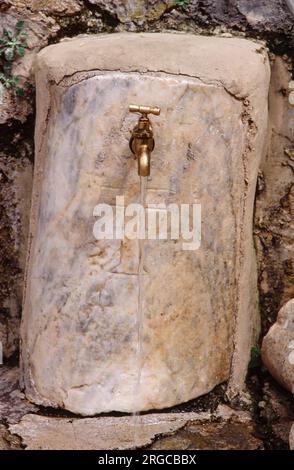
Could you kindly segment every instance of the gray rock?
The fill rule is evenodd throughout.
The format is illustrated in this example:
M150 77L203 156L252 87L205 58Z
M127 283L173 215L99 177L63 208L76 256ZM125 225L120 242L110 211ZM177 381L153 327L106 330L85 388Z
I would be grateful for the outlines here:
M89 0L91 4L95 5L118 19L122 23L134 23L139 25L151 21L157 20L169 9L174 5L173 0L150 0L147 2L139 2L136 0Z
M289 105L288 96L288 86L291 76L289 69L289 63L278 56L273 61L271 71L271 82L269 96L269 115L271 133L269 139L269 149L261 164L260 182L255 203L255 225L254 229L259 268L260 311L263 322L263 331L267 332L270 326L275 322L277 313L283 305L293 297L294 241L293 233L294 201L293 169L294 147L293 133L294 121L294 106Z
M48 417L29 414L23 417L19 423L9 427L12 439L20 438L22 443L26 450L95 450L128 449L140 447L151 449L249 449L262 448L262 442L254 436L254 427L249 414L243 411L234 410L224 405L220 405L214 414L207 412L197 413L193 412L150 414L139 416L107 417L88 418L84 419Z
M236 6L240 13L245 16L246 19L249 24L254 27L258 27L261 29L267 30L271 28L274 30L282 26L281 23L284 20L288 20L289 16L288 12L283 3L278 0L273 0L269 1L265 0L236 0Z
M7 367L1 364L0 369L0 421L12 424L18 422L25 414L35 412L39 409L33 404L28 402L25 398L24 394L20 391L19 384L19 367Z
M279 311L276 323L272 326L266 336L264 337L262 347L262 358L264 363L273 377L283 386L293 393L294 393L294 299L292 299Z
M24 272L28 232L29 217L32 181L32 165L26 155L29 153L28 149L28 145L22 147L15 138L15 145L19 145L18 154L12 157L6 154L0 154L0 272L0 339L4 357L9 358L18 350L19 338L19 328L22 297L22 285Z
M290 450L294 450L294 422L293 424L290 431L289 440Z
M146 415L139 417L128 416L124 417L108 417L77 419L54 418L29 414L23 417L19 424L9 426L10 433L20 436L27 450L110 450L115 449L122 450L145 446L151 443L157 436L174 432L185 425L189 421L195 419L202 422L210 418L209 413L178 413L176 414L158 414Z
M294 1L292 0L286 0L287 6L288 4L289 9L294 16Z
M18 436L27 450L94 450L129 449L137 447L149 446L155 449L183 449L184 437L187 433L189 445L202 443L199 448L203 448L203 442L207 442L208 448L222 448L226 446L232 448L257 448L261 442L251 436L253 428L250 415L245 412L234 410L224 405L220 405L214 414L207 412L198 413L194 412L150 414L138 416L106 417L98 417L82 419L76 418L65 418L49 417L30 414L23 417L19 423L10 426L9 430L14 439ZM225 436L220 435L225 428ZM171 441L174 447L169 446Z
M201 2L201 9L198 1L192 2L187 10L186 15L197 21L205 22L208 28L211 25L221 25L229 27L236 27L240 30L250 29L250 35L259 34L264 35L264 37L271 35L271 45L274 46L275 36L282 33L293 37L293 33L291 33L293 21L291 14L284 1L276 0L231 0L229 6L227 0L205 0Z

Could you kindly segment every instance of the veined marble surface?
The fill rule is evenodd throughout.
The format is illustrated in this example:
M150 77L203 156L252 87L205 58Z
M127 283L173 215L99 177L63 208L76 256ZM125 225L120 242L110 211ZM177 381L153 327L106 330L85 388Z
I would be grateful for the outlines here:
M32 240L29 256L22 335L23 380L28 397L35 402L60 407L85 415L116 410L127 412L169 407L207 393L216 385L230 378L230 365L239 361L239 355L245 351L246 360L258 325L255 259L251 231L254 191L266 130L266 93L262 92L254 104L235 96L219 83L206 83L200 79L161 72L154 73L94 71L75 75L51 87L47 130L37 138L38 149L31 228ZM156 146L152 156L151 174L147 184L147 203L200 203L202 207L202 241L199 251L182 251L180 241L146 240L143 282L143 311L144 315L141 383L138 391L137 316L139 288L139 248L137 240L95 240L93 233L93 209L99 202L114 204L116 195L124 195L126 204L140 201L140 189L136 163L129 149L130 132L139 117L128 112L129 103L150 104L161 106L161 116L152 118ZM260 61L260 69L267 87L267 66ZM45 116L41 96L39 91L39 119Z

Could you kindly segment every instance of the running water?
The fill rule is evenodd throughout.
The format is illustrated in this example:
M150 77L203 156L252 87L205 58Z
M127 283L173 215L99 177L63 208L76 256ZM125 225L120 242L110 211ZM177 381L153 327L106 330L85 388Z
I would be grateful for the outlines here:
M140 177L140 203L144 210L144 229L139 228L138 233L140 234L139 243L139 254L138 277L138 299L137 320L136 324L137 332L137 346L136 350L137 364L137 374L134 393L134 406L135 410L139 410L141 398L141 378L143 363L143 334L144 322L143 299L144 264L145 246L144 247L145 241L146 220L145 213L146 197L147 181L147 177ZM140 429L140 411L136 411L133 413L134 433L134 447L139 447ZM141 239L143 233L145 238Z

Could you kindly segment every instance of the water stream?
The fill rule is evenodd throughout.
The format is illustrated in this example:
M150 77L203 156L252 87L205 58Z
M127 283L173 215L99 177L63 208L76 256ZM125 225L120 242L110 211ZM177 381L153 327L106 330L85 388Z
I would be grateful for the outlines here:
M143 346L144 313L143 304L143 293L144 271L145 243L145 235L143 239L140 237L138 241L139 245L138 283L138 297L137 320L136 324L137 334L137 346L136 350L137 366L137 374L134 393L134 406L136 411L133 413L134 423L134 448L139 446L141 422L140 418L141 390L141 378L144 359ZM140 203L144 210L144 236L146 229L146 218L145 209L146 201L147 177L140 177ZM141 226L138 231L142 236Z

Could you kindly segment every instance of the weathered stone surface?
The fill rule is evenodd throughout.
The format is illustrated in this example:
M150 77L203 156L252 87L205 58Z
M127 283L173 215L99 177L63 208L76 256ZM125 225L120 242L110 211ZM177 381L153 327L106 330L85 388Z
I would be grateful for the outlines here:
M294 450L294 422L290 431L289 440L290 450Z
M11 156L0 154L0 180L1 184L0 193L0 340L2 344L3 353L5 357L10 357L18 348L20 315L22 299L22 286L25 262L27 243L30 204L32 183L32 164L26 156L26 150L24 150L24 156ZM17 138L14 143L17 144ZM19 150L19 154L23 153Z
M9 3L17 9L27 9L33 12L42 12L55 15L59 15L63 16L76 14L81 11L82 7L82 1L76 0L14 0L10 2L8 0L7 3Z
M131 28L144 28L148 25L157 28L171 27L183 30L203 29L222 33L218 28L234 28L234 34L238 31L250 31L251 35L258 34L264 37L271 35L273 47L276 39L280 43L279 35L284 34L293 38L291 14L285 3L280 0L238 0L230 0L229 5L227 0L199 0L187 1L185 6L181 6L176 0L150 0L146 1L140 0L89 0L92 5L114 17L121 23L118 28L122 25Z
M266 0L235 0L236 7L241 14L245 16L246 19L251 26L257 26L261 27L266 30L270 29L275 27L278 28L282 26L281 22L289 20L289 15L284 5L278 0L274 0L269 2Z
M288 448L289 436L290 431L292 422L289 420L283 419L285 420L277 420L277 422L273 423L272 424L271 428L274 435L274 443L276 442L277 450L282 448L286 449Z
M156 414L146 415L136 418L131 416L121 417L106 417L79 419L55 418L29 414L23 417L20 423L8 427L11 433L20 436L27 450L98 450L127 449L145 446L151 443L156 437L160 435L174 432L185 425L189 421L195 419L200 422L209 419L210 415L207 413L179 413L175 414Z
M18 120L23 123L26 119L28 115L32 112L32 108L30 103L26 100L18 97L15 93L10 90L6 88L0 83L0 124L3 124L7 122L12 119Z
M267 335L264 337L262 347L262 357L263 361L270 372L277 381L294 394L294 299L292 299L280 310L275 324L270 329Z
M19 367L8 367L1 364L0 371L0 421L11 424L17 423L25 414L38 411L38 408L33 404L28 402L25 398L24 394L20 391L19 384Z
M266 103L268 80L268 66L259 46L246 41L220 40L170 35L129 35L95 38L83 38L43 50L37 64L38 95L37 162L32 219L32 241L26 291L23 330L23 350L24 380L28 397L39 403L64 407L74 412L91 415L101 411L161 408L185 401L205 393L229 377L234 345L232 384L237 387L242 385L257 324L255 265L251 232L253 202L258 165L262 154L267 122ZM145 318L143 340L143 364L140 393L136 389L138 369L136 316L138 305L138 241L95 241L92 232L94 222L93 209L98 202L114 204L116 195L125 195L126 203L139 201L139 182L136 169L128 147L129 132L138 118L129 114L127 105L133 101L145 102L151 100L162 108L163 118L154 121L157 151L153 158L151 177L147 188L147 202L183 203L201 202L203 210L202 246L198 251L183 251L181 243L146 241L143 309ZM48 82L56 84L49 92L56 97L49 102ZM46 128L47 109L51 108L49 124ZM165 289L158 287L165 279ZM162 55L152 53L160 48ZM80 124L73 127L73 119ZM232 54L237 55L232 65ZM184 49L185 58L179 52Z
M294 16L294 1L292 0L286 0L286 2L288 6L289 9Z
M175 5L174 0L150 0L147 2L140 0L89 0L91 4L95 5L110 13L115 15L121 23L130 23L132 22L138 25L151 21L157 20L169 9Z
M282 424L288 422L292 422L294 418L294 404L292 395L285 390L281 390L281 387L273 379L273 381L265 383L262 389L262 399L259 403L259 414L263 421L270 425L273 423Z
M270 36L271 47L275 47L276 39L279 44L278 35L285 33L285 37L289 36L293 36L292 27L293 19L287 5L279 0L272 0L269 2L266 0L230 0L230 4L225 0L219 0L215 1L207 0L202 1L198 0L189 4L185 16L189 18L193 18L196 22L211 28L216 25L227 27L233 27L243 31L250 30L251 36L257 33L264 37Z
M264 448L262 440L256 437L256 430L254 425L250 422L245 424L236 420L231 420L223 422L196 422L188 423L186 426L170 436L159 437L150 447L150 449L159 450L261 450Z
M259 272L260 305L262 318L263 334L267 333L268 329L275 321L277 313L284 304L293 298L294 266L293 252L294 248L294 233L293 228L294 206L293 201L294 181L293 177L294 139L294 107L288 103L288 86L291 76L288 63L280 57L276 57L273 62L269 98L270 121L269 132L269 144L267 153L261 165L257 196L255 204L255 241L257 249Z
M151 414L134 417L130 416L90 418L83 419L48 417L30 414L23 417L20 422L9 427L12 438L20 437L23 445L28 450L60 450L64 449L73 450L95 450L128 449L136 447L150 446L150 448L159 449L169 448L180 449L183 443L183 434L187 437L189 433L190 444L209 442L211 448L217 448L216 435L220 429L226 429L226 436L218 436L220 449L226 445L231 448L256 448L262 444L250 435L253 428L250 416L245 412L233 410L226 406L219 406L214 415L208 412L194 413L195 412ZM227 442L230 435L233 442ZM174 443L174 447L169 446L170 442Z
M14 32L17 21L24 20L24 29L28 35L27 42L28 47L26 50L24 57L15 59L12 65L12 74L19 77L19 84L23 89L27 91L27 83L33 84L33 63L37 52L46 45L49 38L55 35L59 28L54 19L48 18L41 13L28 11L20 12L13 7L8 13L0 13L0 35L2 38L3 28ZM24 98L17 97L13 91L4 87L0 83L0 125L13 120L18 120L24 123L29 115L33 112L33 107L31 102L26 95Z
M240 423L249 423L252 419L252 418L251 414L247 411L240 410L236 410L227 405L221 404L217 406L217 408L213 415L214 418L218 420L225 421L237 421Z
M31 233L32 240L25 297L22 358L27 397L38 403L64 407L74 412L91 415L101 411L161 408L185 401L205 393L229 377L232 360L231 381L232 390L242 386L257 325L255 260L252 239L252 211L258 165L263 151L267 118L268 63L259 45L243 40L225 40L177 35L128 35L80 39L47 48L40 53L37 64L38 95L37 154ZM93 209L98 202L114 204L116 195L124 195L126 204L140 201L138 172L128 147L129 132L138 118L128 113L128 104L134 101L145 102L151 101L162 107L162 117L153 120L156 142L147 194L147 202L202 203L202 243L199 251L183 251L181 242L146 241L143 283L143 362L140 391L136 387L138 371L137 341L138 275L138 241L96 241L93 236Z
M0 424L0 451L4 450L8 450L10 447L8 442L7 441L7 436L8 432L4 425Z
M263 449L262 442L254 436L255 430L250 415L245 412L233 410L226 406L220 406L214 414L209 412L193 413L195 412L151 414L135 417L130 416L90 418L83 419L48 417L30 414L23 417L19 423L9 426L10 438L21 438L22 445L28 450L95 450L130 449L136 447L143 447L149 449L242 449Z
M174 1L174 7L169 7L169 1L156 1L137 2L140 15L136 15L132 6L135 2L92 0L92 3L72 0L2 0L0 6L0 33L2 25L13 29L18 19L25 19L25 27L29 32L29 41L30 49L20 61L15 64L15 72L20 74L24 84L27 80L33 85L32 66L36 52L58 35L59 39L69 35L74 36L82 33L114 30L131 30L138 31L151 29L156 31L169 30L197 32L219 35L223 34L244 35L265 39L270 49L280 54L284 52L291 54L290 50L294 35L293 20L285 1L277 0L266 1L256 0L221 0L214 1L206 0L188 2L187 8L178 7ZM264 206L265 214L261 244L259 251L262 275L262 287L268 288L267 292L262 292L261 300L262 314L267 330L280 306L293 296L293 266L288 255L290 240L287 230L282 230L278 220L282 219L283 229L287 225L288 185L285 178L291 170L288 164L292 162L284 153L282 146L283 137L276 134L271 141L280 142L281 151L272 152L264 168L272 173L273 179L283 192L283 197L278 200L273 207ZM14 100L14 96L5 92L1 111L5 123L17 118L23 121L33 108L33 101L31 95L24 100ZM289 110L285 106L279 113L286 121L289 117L289 130L294 128ZM284 84L276 89L276 98L283 98ZM271 183L267 184L267 178L265 174L265 185L271 189ZM130 18L124 17L127 6ZM291 147L285 136L285 147ZM4 135L9 131L7 127L2 129ZM13 285L14 279L12 274L10 278ZM284 129L278 131L285 135ZM163 12L164 4L167 9ZM14 335L18 335L17 328Z
M20 440L16 435L12 436L4 425L0 424L0 451L7 450L21 450L21 445Z

